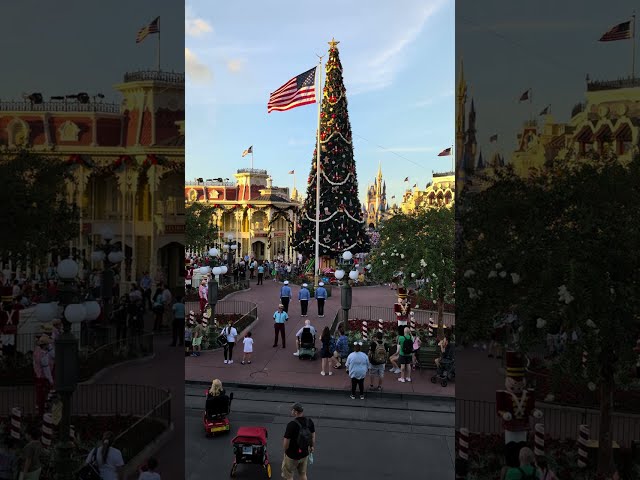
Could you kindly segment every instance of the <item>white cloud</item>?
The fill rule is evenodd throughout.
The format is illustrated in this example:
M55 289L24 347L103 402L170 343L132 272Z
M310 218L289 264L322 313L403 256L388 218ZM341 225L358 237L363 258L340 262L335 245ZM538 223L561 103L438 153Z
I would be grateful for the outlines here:
M213 31L211 24L202 18L198 17L194 14L193 10L189 5L185 9L185 33L187 36L198 37L202 36Z
M202 63L189 48L185 48L185 67L187 75L196 83L207 83L211 81L213 77L213 75L209 67Z
M226 64L229 71L233 73L237 73L241 71L244 63L245 63L244 60L240 59L229 59Z

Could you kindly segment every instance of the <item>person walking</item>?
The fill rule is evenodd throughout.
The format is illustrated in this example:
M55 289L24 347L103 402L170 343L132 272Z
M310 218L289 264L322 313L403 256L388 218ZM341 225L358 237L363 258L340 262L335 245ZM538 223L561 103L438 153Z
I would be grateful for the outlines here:
M263 280L265 272L265 267L262 263L257 267L258 277L257 285L263 285Z
M85 461L86 466L94 462L97 465L101 480L122 480L122 468L124 465L123 457L120 450L111 446L115 435L111 432L105 432L103 436L101 447L96 447L90 452Z
M243 365L246 363L251 365L251 359L253 351L253 346L254 342L252 338L252 333L248 331L243 340L243 358L241 364Z
M288 313L288 308L290 299L292 295L292 292L290 287L289 286L289 281L285 279L284 284L281 288L280 293L280 302L283 306L283 308L284 312Z
M361 352L362 342L354 342L354 351L347 357L346 366L347 373L351 379L351 399L355 399L356 390L356 386L358 386L360 394L360 399L364 399L364 380L366 375L369 370L370 364L368 356L363 352Z
M328 296L327 291L324 287L324 283L320 282L315 292L315 297L317 302L318 314L319 317L324 317L324 310L325 302Z
M171 346L176 346L177 342L181 345L183 345L183 334L185 323L185 307L182 296L178 295L176 298L176 301L172 307L173 312L172 329L172 341Z
M331 335L329 327L325 326L322 332L321 337L321 358L322 366L321 375L333 375L333 373L330 369L330 360L333 356L333 353L335 349L335 340Z
M300 301L301 311L301 317L307 317L308 304L311 297L310 293L308 289L308 284L304 283L301 288L298 295L298 300Z
M206 278L203 278L200 285L198 290L199 298L200 313L202 314L204 311L207 304L208 296L208 287Z
M280 333L282 340L282 348L286 348L285 323L289 318L287 313L284 309L284 305L279 303L277 311L273 314L274 322L274 328L275 334L273 347L278 347L278 334Z
M291 408L291 415L295 418L288 423L285 431L283 443L284 452L281 470L283 479L288 480L293 480L296 471L300 480L307 480L307 467L310 455L312 455L316 444L316 436L314 423L311 419L304 416L304 407L299 403L295 403Z
M411 335L409 327L405 327L403 335L398 337L398 348L400 368L400 376L397 381L404 382L411 382L411 368L413 344L413 339Z
M388 347L384 344L382 331L376 332L375 340L371 341L370 349L368 354L370 363L370 389L376 388L379 391L381 391L388 354ZM374 387L374 378L377 378L377 387Z
M225 356L224 364L233 364L233 350L236 340L238 333L235 327L233 327L233 323L230 318L227 325L223 330L223 335L226 335L227 343L224 348L224 358Z
M193 330L193 335L191 341L192 346L192 350L193 350L191 355L195 357L199 357L201 353L201 346L204 335L205 329L203 325L198 320Z

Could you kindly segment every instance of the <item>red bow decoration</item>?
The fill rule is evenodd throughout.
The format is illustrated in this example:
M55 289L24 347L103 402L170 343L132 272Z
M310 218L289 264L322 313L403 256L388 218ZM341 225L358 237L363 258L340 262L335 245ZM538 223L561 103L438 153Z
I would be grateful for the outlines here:
M74 154L70 156L67 161L68 164L82 164L83 162L82 158L81 156L77 154Z
M121 167L123 164L128 165L132 163L132 157L128 155L122 155L118 157L114 163L114 166L117 168Z

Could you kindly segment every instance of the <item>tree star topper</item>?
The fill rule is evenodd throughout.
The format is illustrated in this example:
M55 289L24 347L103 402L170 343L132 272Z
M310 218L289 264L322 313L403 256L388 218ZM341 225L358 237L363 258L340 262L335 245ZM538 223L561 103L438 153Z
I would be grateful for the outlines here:
M335 39L333 36L332 39L330 42L327 43L329 44L331 49L333 49L340 43L339 41L335 41Z

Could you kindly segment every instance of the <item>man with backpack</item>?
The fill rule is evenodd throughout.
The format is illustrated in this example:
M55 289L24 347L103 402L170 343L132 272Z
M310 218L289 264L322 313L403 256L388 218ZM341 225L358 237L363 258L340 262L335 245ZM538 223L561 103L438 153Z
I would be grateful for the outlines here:
M291 415L295 418L287 426L284 436L283 445L284 453L282 465L282 477L286 480L293 480L296 470L300 480L307 480L307 467L309 456L313 453L315 445L315 429L313 421L303 416L304 409L300 403L295 403L291 408Z
M525 447L520 450L519 457L519 461L520 465L517 467L509 468L506 473L505 480L535 480L539 479L535 463L535 457L533 452L529 447Z
M404 382L411 382L411 367L413 348L413 339L409 327L405 327L404 331L404 335L398 337L398 348L400 368L400 376L397 381Z
M371 341L369 353L370 369L369 371L370 375L370 388L374 390L374 377L377 377L377 387L375 387L378 391L382 391L382 383L388 356L387 351L387 347L384 343L383 338L383 332L378 331L374 340Z

